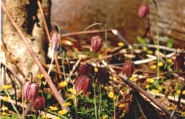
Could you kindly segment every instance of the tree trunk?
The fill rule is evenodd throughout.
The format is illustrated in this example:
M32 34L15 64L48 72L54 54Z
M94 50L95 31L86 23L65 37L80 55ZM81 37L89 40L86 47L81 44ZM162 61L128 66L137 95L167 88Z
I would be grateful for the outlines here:
M38 9L37 0L6 0L6 7L13 19L15 21L26 37L27 41L41 62L45 62L46 54L46 42L47 40L46 35L44 29L44 25L40 10ZM5 46L8 53L6 53L6 63L9 68L21 79L21 82L23 82L30 71L33 75L33 79L36 81L37 80L35 77L38 72L39 74L39 69L27 49L16 30L15 29L5 14L4 13L3 24L3 42ZM45 16L49 24L50 17L50 14L51 0L42 0L42 7L44 11ZM6 76L6 80L2 80L5 81L2 83L10 84L12 83L10 79L10 77ZM16 65L13 63L15 61ZM29 80L31 79L30 77Z

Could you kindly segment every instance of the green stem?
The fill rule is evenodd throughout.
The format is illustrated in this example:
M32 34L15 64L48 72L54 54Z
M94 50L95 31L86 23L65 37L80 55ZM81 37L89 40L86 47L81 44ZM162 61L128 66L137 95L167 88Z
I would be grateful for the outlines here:
M97 119L97 111L96 98L96 91L95 82L93 80L94 90L94 105L95 117Z
M157 2L154 0L152 1L154 2L156 9L156 33L157 37L156 35L157 39L156 37L157 41L157 53L158 51L157 56L157 78L158 80L160 75L159 64L158 66L159 60L159 37L158 24L158 9Z
M62 64L64 64L65 55L65 51L63 51L62 54ZM63 65L62 70L63 68L63 73L65 74L65 67ZM64 75L64 80L68 79L67 78L66 75Z
M114 119L116 119L116 100L114 100Z
M11 100L11 102L12 106L14 110L15 110L19 117L21 117L15 106L12 102ZM9 98L11 98L7 90L5 88L5 93L7 94Z
M55 43L53 43L52 46L52 53L53 51L52 55L51 62L49 67L48 74L49 75L51 71L53 62L54 61L55 53Z
M137 98L136 96L136 100L138 104L138 106L144 118L147 119L139 103L137 99Z
M91 27L97 25L101 25L101 23L95 23L91 25L84 29L83 31L85 31Z
M76 119L78 118L78 111L77 104L75 108L76 112Z
M97 118L100 118L102 109L101 105L102 103L102 97L101 90L101 86L100 84L100 89L99 98L100 102L99 103L99 112L98 110L99 114L99 117Z
M105 32L105 56L107 56L107 32L106 28L104 28ZM106 57L106 62L108 64L107 62L108 62ZM107 66L108 66L109 65L107 65Z
M50 111L49 113L50 113L57 116L61 117L61 119L68 119L68 118L62 115L55 112ZM39 119L40 119L40 118L39 117Z

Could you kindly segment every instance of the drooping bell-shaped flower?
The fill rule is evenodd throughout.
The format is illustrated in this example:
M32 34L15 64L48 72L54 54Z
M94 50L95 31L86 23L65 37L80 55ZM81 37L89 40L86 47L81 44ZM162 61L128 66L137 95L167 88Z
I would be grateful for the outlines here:
M60 38L59 34L55 33L54 33L51 38L51 41L49 42L54 43L58 46L60 42Z
M28 101L31 101L29 100L34 99L38 96L39 92L39 85L36 83L26 82L23 89L24 93L23 91L25 99Z
M87 63L87 64L82 65L79 69L78 76L84 76L82 75L90 77L94 74L94 69L92 65Z
M149 12L149 7L146 5L142 4L139 9L138 12L138 16L142 18L145 18L146 16Z
M101 49L102 43L102 39L98 36L93 36L91 40L91 44L92 52L96 53Z
M85 95L86 95L90 88L92 84L92 79L85 76L79 76L75 83L75 88L77 95L81 90L84 96Z
M34 101L32 106L33 106L34 109L40 110L45 106L45 102L46 102L44 97L38 96L37 96Z
M127 77L131 77L132 73L133 75L134 69L134 64L131 62L125 62L123 65L122 69L122 73L126 75Z
M99 84L103 84L103 85L107 84L109 80L110 72L105 68L99 68L97 74L97 81Z
M184 71L184 62L185 60L183 56L179 55L180 56L176 56L176 58L174 62L174 69L181 71Z

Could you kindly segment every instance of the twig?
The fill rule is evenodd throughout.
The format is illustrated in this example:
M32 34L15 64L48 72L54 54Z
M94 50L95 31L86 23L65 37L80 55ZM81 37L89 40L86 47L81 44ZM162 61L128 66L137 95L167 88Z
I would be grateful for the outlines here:
M113 73L117 72L113 69L114 68L108 67L112 73ZM100 61L106 66L108 66L106 62L103 60Z
M12 24L15 28L19 34L22 40L26 46L29 52L33 58L35 62L38 66L40 70L44 76L45 79L48 83L50 87L53 92L56 99L60 104L62 108L68 111L69 111L69 108L64 106L63 107L64 100L60 94L57 90L50 77L45 70L40 62L32 49L29 45L26 38L23 33L15 22L10 15L3 3L2 1L1 5L3 10Z
M41 5L40 0L37 0L37 3L39 7L39 9L41 13L42 18L43 20L46 33L47 37L48 37L48 41L51 41L48 28L45 17L43 10Z
M67 37L77 35L90 34L98 33L105 32L105 30L89 30L87 31L83 31L70 33L62 34L61 37ZM109 31L111 31L111 29L106 30Z
M185 79L177 74L178 73L172 73L172 75L183 81L185 81Z
M69 73L65 73L59 72L53 69L50 70L58 74L63 75L70 76L70 74ZM49 66L44 63L40 61L43 67L49 69Z
M128 43L124 37L115 29L113 29L111 30L114 35L118 36L118 38L119 38L127 45L129 49L133 49L132 45Z
M24 112L21 117L23 117L20 119L25 119L25 118L27 114L30 110L32 106L33 102L33 99L31 99Z
M72 71L70 72L70 76L73 74L79 64L81 60L81 58L79 58L79 59L73 67Z
M157 57L153 56L151 58L151 55L149 59L145 59L141 60L133 61L134 64L140 64L149 62L157 59ZM175 54L174 52L166 55L164 56L167 58L168 58ZM162 55L161 57L163 57ZM158 54L159 54L159 53L158 52Z
M42 17L44 24L45 29L47 36L48 40L51 41L51 38L50 37L48 28L45 17L41 4L40 0L37 0L37 3L41 12ZM56 56L55 59L54 59L56 64L56 68L59 73L60 71L59 64ZM59 75L59 78L62 79L62 77L63 76Z
M176 49L163 46L158 45L160 46L149 44L134 44L131 46L144 46L152 48L157 48L158 46L160 50L161 49L168 51L177 52L179 53L183 51Z
M122 67L116 66L113 64L109 64L107 65L109 68L118 69L122 69ZM107 66L103 65L101 65L99 66L105 68Z
M154 96L156 96L164 98L166 96L164 94L158 93L157 94L153 92L149 91L146 91L149 93ZM178 100L178 98L176 97L168 96L167 98L172 101L173 101L177 102ZM185 100L183 99L181 99L181 103L185 104Z
M61 73L59 65L57 58L57 54L56 57L53 59L55 60L56 68L57 72ZM59 79L62 79L62 77L60 73L59 75Z
M139 64L148 63L149 62L157 59L157 57L155 56L151 57L150 55L150 58L141 60L133 61L134 64ZM124 53L114 53L116 54L111 54L103 57L99 59L104 59L113 57L113 56L122 54ZM168 58L174 55L176 53L175 52L165 55L166 58ZM118 63L120 64L116 64L117 65L123 65L123 63ZM114 64L114 65L115 65L115 64Z
M136 84L128 79L125 75L121 74L119 74L119 77L121 77L125 83L126 83L131 87L142 94L146 97L152 102L156 105L164 112L169 116L171 115L171 112L169 111L162 105L153 97L140 87Z

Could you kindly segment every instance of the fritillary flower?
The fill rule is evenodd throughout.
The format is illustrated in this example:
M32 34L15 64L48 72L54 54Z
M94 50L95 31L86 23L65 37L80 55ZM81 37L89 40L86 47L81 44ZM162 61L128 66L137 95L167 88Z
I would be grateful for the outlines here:
M175 69L180 71L184 71L184 62L185 60L183 56L179 55L180 56L176 56L176 58L174 62L174 67Z
M110 75L110 72L105 68L99 68L97 74L97 81L99 84L103 84L104 85L108 83Z
M41 110L45 105L45 98L40 96L37 96L34 101L33 106L34 109Z
M79 77L78 78L76 82L75 81L75 86L76 94L78 94L81 90L83 94L86 95L90 88L92 84L92 79L85 76L81 76Z
M39 93L39 85L35 83L27 82L26 82L24 86L23 92L24 90L24 96L27 101L30 101L31 99L35 99L35 97L37 97Z
M93 52L96 53L101 49L102 43L102 39L98 36L93 36L91 40L91 47Z
M146 5L142 4L139 9L138 12L138 16L142 18L145 18L146 16L149 12L149 7Z
M127 77L131 77L134 71L134 64L130 62L126 62L125 64L124 62L122 69L122 73L126 75Z
M90 77L93 75L94 75L94 69L92 65L87 63L87 64L82 65L79 69L78 76L84 76L82 75Z

